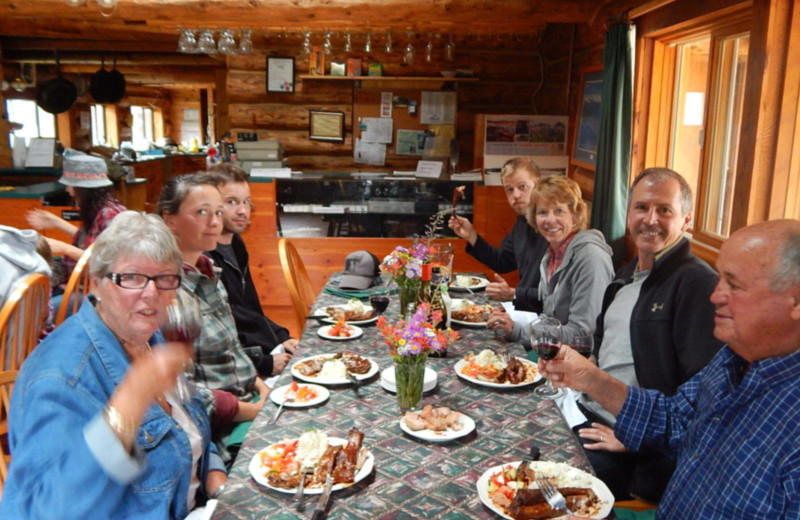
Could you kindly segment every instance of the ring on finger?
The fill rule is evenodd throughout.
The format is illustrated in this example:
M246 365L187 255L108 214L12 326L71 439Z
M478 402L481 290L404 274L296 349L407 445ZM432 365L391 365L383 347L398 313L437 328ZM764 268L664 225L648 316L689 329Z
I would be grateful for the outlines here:
M600 442L604 442L604 436L602 435L600 435Z

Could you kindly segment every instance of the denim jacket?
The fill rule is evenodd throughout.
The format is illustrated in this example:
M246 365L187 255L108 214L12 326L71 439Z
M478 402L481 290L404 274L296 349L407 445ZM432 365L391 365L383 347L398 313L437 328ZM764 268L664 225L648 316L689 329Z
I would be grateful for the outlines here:
M31 519L45 518L76 519L98 518L179 519L187 516L187 497L191 474L191 451L188 437L180 426L154 402L144 415L138 432L133 457L128 453L103 418L103 409L131 363L119 342L99 317L92 305L87 303L36 347L24 364L14 387L9 418L9 443L13 458L0 505L0 518ZM210 469L223 469L221 462L211 451L209 422L199 395L186 408L204 438L205 452L200 461L201 483Z

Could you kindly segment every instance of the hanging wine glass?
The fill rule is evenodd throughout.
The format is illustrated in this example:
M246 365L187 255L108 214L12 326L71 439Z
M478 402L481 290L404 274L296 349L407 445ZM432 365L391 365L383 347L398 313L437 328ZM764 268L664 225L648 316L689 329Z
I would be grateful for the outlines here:
M371 44L372 46L371 37L371 30L367 30L365 38L364 52L366 53L370 53L371 51Z
M426 52L425 59L428 63L432 62L432 58L433 50L434 46L432 40L432 34L428 32L428 40L426 46Z
M324 36L323 50L324 54L329 55L332 53L332 47L331 38L330 40L331 35L330 31L325 31Z
M450 166L450 173L456 173L460 155L459 150L458 143L456 139L451 139L450 144L449 162Z
M393 51L393 44L392 39L391 30L387 29L386 33L386 37L385 52L390 55Z
M453 62L454 58L455 47L452 34L450 34L447 42L444 49L445 53L445 60L449 62Z
M312 50L311 41L310 43L311 31L304 31L304 38L302 44L302 54L307 55L311 54Z
M239 47L239 54L248 54L253 52L253 45L251 37L252 31L248 29L242 29L241 33L241 37Z
M184 53L197 53L197 39L196 41L194 30L190 29L183 29L180 36L178 44L178 51Z
M221 30L220 36L217 47L219 52L222 54L228 54L226 55L236 54L237 49L232 30L228 29Z
M352 46L351 35L350 31L345 34L345 38L344 51L348 53L352 52Z
M206 29L201 32L201 33L199 38L197 42L197 48L199 53L212 54L217 54L217 47L214 41L213 36L214 31Z
M408 30L407 35L408 41L404 51L403 59L403 63L407 65L413 65L415 51L413 46L412 41L414 34L413 30Z

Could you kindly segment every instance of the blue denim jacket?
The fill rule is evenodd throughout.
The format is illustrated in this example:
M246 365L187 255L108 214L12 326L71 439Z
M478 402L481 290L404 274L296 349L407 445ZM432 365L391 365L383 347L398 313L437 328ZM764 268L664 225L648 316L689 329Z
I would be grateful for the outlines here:
M26 360L13 390L9 420L9 443L13 459L0 505L0 518L29 519L47 518L72 519L102 518L107 519L181 519L187 515L187 499L191 468L191 450L188 438L182 428L155 403L147 410L138 433L134 456L127 452L104 420L102 410L131 363L117 339L101 320L92 305L87 303L46 338ZM186 410L198 425L204 440L205 452L201 460L201 483L209 469L224 469L219 458L211 453L209 421L200 398L197 394Z

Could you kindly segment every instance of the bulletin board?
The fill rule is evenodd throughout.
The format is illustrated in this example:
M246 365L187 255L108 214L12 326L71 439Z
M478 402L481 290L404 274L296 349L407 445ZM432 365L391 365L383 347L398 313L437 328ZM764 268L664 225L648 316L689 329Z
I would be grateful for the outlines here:
M360 122L362 118L376 118L381 117L381 98L383 92L391 92L394 99L403 98L416 103L416 110L413 115L409 113L408 106L399 106L393 103L391 117L393 121L392 142L386 146L386 161L404 159L414 163L421 159L441 159L446 161L448 150L436 157L417 155L398 154L396 149L397 143L397 130L404 130L421 131L430 130L436 131L437 135L448 134L448 140L455 137L455 125L429 125L421 123L420 114L423 89L399 89L388 87L378 89L356 88L354 92L353 129L354 138L361 138Z

